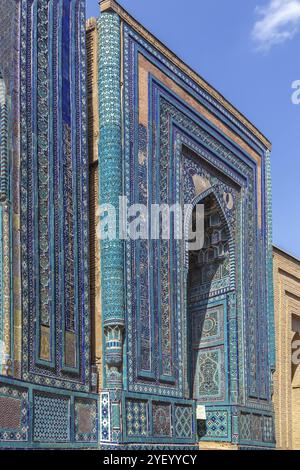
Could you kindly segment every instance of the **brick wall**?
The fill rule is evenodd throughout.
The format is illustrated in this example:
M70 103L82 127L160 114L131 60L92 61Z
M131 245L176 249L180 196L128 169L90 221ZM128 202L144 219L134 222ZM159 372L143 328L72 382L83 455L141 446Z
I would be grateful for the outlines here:
M276 354L276 372L274 376L274 401L276 420L276 435L277 447L280 449L300 449L300 391L297 387L299 381L300 371L300 365L292 378L292 361L291 357L292 351L291 347L297 328L298 318L300 321L300 261L274 247L273 257L274 261L274 285L275 307Z

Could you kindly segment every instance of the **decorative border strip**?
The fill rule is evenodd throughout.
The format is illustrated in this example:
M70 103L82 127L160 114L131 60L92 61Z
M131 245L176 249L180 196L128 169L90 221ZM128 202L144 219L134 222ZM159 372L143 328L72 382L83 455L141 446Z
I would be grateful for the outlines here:
M78 280L80 287L74 303L75 313L74 317L78 340L78 348L76 354L76 365L81 365L80 369L65 368L65 346L62 332L66 320L60 307L63 293L61 256L57 253L55 260L56 324L61 326L51 341L52 349L55 348L55 368L51 369L48 365L35 363L32 352L38 350L39 336L34 333L34 321L36 317L33 300L36 280L32 275L36 250L33 244L32 220L27 216L31 213L32 193L32 174L27 170L34 164L31 153L32 145L32 134L30 130L35 122L32 113L32 98L36 85L31 75L31 38L34 38L31 11L35 9L36 1L21 1L21 39L20 63L21 71L20 97L21 117L21 215L22 279L23 328L23 354L22 371L24 379L35 383L76 390L89 391L90 385L89 292L88 240L88 179L87 142L86 134L87 130L86 88L85 17L85 0L72 0L73 17L76 16L76 53L73 57L73 74L76 69L78 83L76 111L73 124L79 132L73 133L77 157L76 176L72 175L74 188L74 193L70 196L76 198L77 204L74 214L76 229L74 256L78 253ZM62 98L56 97L53 110L53 132L59 136L58 141L62 139L61 127ZM57 19L64 0L53 4L53 12L50 8L50 18L54 21L53 15ZM52 66L55 67L53 88L61 89L56 80L59 65L54 54ZM58 33L57 52L60 61L61 22L54 22ZM55 187L59 193L64 190L59 184L60 170L54 171ZM53 153L54 161L61 166L62 157L59 146ZM61 242L62 233L55 225L55 243L57 247ZM62 218L57 205L56 209ZM57 136L53 135L54 142Z

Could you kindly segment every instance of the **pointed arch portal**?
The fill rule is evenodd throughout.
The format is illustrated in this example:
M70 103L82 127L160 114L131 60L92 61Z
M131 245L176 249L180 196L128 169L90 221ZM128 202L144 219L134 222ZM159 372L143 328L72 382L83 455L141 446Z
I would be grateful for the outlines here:
M228 395L227 376L228 368L226 347L227 343L227 323L226 319L228 294L235 295L234 242L232 234L233 229L228 222L219 196L222 192L218 184L207 189L195 197L192 204L194 208L190 215L194 222L196 205L204 204L204 243L202 249L195 251L186 251L186 306L187 328L187 377L189 397L196 400L198 404L213 404L217 402L224 402ZM222 199L226 204L226 196Z
M187 288L187 297L188 301L187 312L189 329L188 334L190 339L188 355L190 359L189 378L189 386L191 397L200 402L223 400L226 392L224 385L226 380L224 345L225 341L224 322L225 311L223 302L216 301L218 287L222 281L230 278L230 231L215 195L211 193L200 201L204 206L205 213L204 218L204 245L201 250L189 252L189 264ZM199 294L203 299L199 304Z

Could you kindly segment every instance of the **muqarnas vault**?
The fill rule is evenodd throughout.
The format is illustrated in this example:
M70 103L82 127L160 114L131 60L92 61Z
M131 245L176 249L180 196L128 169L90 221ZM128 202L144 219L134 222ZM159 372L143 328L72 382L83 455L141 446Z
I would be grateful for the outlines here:
M85 31L85 1L74 0L0 1L0 115L1 281L0 326L1 342L0 415L0 446L23 447L177 448L201 447L257 448L274 447L273 407L271 402L274 359L271 223L270 142L229 103L112 0L100 2L101 13L98 20L89 20ZM188 252L182 240L96 240L97 206L102 203L118 206L120 195L127 196L129 204L205 204L205 244L201 251Z

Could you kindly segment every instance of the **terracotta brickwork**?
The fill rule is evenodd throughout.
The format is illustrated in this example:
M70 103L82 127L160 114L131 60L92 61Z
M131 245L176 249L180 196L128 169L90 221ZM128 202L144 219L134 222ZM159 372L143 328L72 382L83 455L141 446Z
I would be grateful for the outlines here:
M86 38L87 46L87 54L88 74L87 78L88 94L88 138L89 160L90 206L89 204L90 214L90 293L91 311L92 333L92 361L97 367L101 387L102 371L102 339L101 316L100 293L100 245L96 235L96 231L97 221L96 222L99 193L98 163L99 119L98 88L98 44L97 21L94 17L87 21L87 34Z
M274 260L274 289L275 311L276 345L276 371L274 375L274 400L276 423L276 436L277 448L282 449L300 449L300 367L292 364L292 354L297 351L291 347L296 344L299 335L300 315L300 261L278 249L274 248L273 256ZM293 355L297 358L297 354Z

